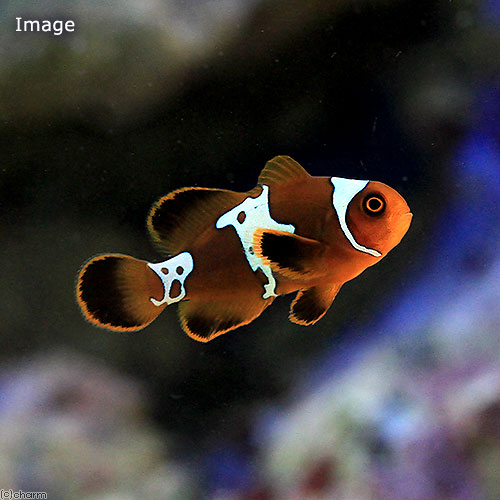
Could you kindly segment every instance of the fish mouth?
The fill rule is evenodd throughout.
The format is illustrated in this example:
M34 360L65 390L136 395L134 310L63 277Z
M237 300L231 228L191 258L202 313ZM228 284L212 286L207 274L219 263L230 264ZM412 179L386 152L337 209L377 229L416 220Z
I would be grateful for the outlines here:
M405 233L409 228L413 217L413 213L411 212L407 212L402 215L403 219L405 222L406 228Z

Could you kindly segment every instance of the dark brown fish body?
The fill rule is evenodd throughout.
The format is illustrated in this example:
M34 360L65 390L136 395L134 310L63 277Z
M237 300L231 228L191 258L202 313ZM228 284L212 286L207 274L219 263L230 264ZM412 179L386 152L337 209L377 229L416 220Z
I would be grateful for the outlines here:
M188 334L197 340L206 341L255 319L278 295L299 292L292 304L290 319L300 324L312 324L322 317L342 285L378 261L399 242L409 227L411 215L403 198L395 191L381 183L325 177L312 177L289 157L278 157L267 164L260 176L258 186L245 193L211 189L189 188L176 191L159 200L149 214L148 227L155 242L161 250L172 257L157 265L120 255L103 255L90 260L80 272L78 287L78 300L87 318L97 325L116 330L138 330L150 323L169 303L178 302L181 325Z

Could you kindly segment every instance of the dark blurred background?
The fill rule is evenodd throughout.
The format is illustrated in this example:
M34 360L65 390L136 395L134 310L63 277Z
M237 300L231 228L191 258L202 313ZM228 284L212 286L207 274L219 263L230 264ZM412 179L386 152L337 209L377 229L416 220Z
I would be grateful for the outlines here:
M500 2L493 0L394 1L167 0L4 2L0 5L0 284L1 352L0 393L0 487L50 492L48 498L283 499L497 499L500 481L488 472L500 466L500 378L498 361L499 231ZM287 322L289 297L280 298L254 323L203 345L181 333L174 305L143 332L122 335L95 329L84 321L74 299L75 276L86 258L100 252L120 252L153 261L160 260L146 234L145 217L154 200L176 188L195 185L245 191L253 187L264 163L277 154L291 155L312 174L381 180L402 192L415 215L410 231L389 257L343 288L326 317L308 329ZM76 32L60 35L15 32L15 17L75 20ZM457 397L443 409L444 393Z

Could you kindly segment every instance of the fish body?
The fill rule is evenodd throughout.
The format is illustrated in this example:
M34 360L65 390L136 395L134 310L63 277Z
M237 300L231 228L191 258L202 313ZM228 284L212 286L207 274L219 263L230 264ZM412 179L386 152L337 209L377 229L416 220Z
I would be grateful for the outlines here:
M325 314L342 285L382 259L402 238L409 228L412 216L404 199L393 189L379 182L311 176L296 162L287 156L279 156L268 162L261 173L256 187L246 193L204 188L182 188L160 199L152 208L148 218L148 229L157 247L169 256L164 262L151 263L120 254L107 254L94 257L83 266L78 277L77 298L85 317L96 325L113 330L128 331L140 330L152 322L167 305L179 302L179 315L182 329L194 339L205 342L252 321L280 295L298 292L291 305L290 320L303 325L313 324Z

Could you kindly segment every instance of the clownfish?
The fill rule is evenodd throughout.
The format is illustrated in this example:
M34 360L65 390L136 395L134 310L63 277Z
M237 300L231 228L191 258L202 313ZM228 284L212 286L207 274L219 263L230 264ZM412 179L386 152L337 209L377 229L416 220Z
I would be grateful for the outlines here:
M291 305L289 319L300 325L313 325L325 314L342 285L378 262L400 242L410 226L412 214L405 200L397 191L380 182L332 177L314 177L289 156L278 156L267 163L261 173L256 187L243 193L228 190L193 187L176 190L158 200L153 206L147 219L147 226L154 243L169 257L162 262L152 263L121 254L107 254L95 256L85 263L79 272L76 289L77 300L85 317L94 325L116 331L137 331L149 325L168 305L179 302L178 312L182 329L195 340L205 342L253 321L280 295L297 292Z

